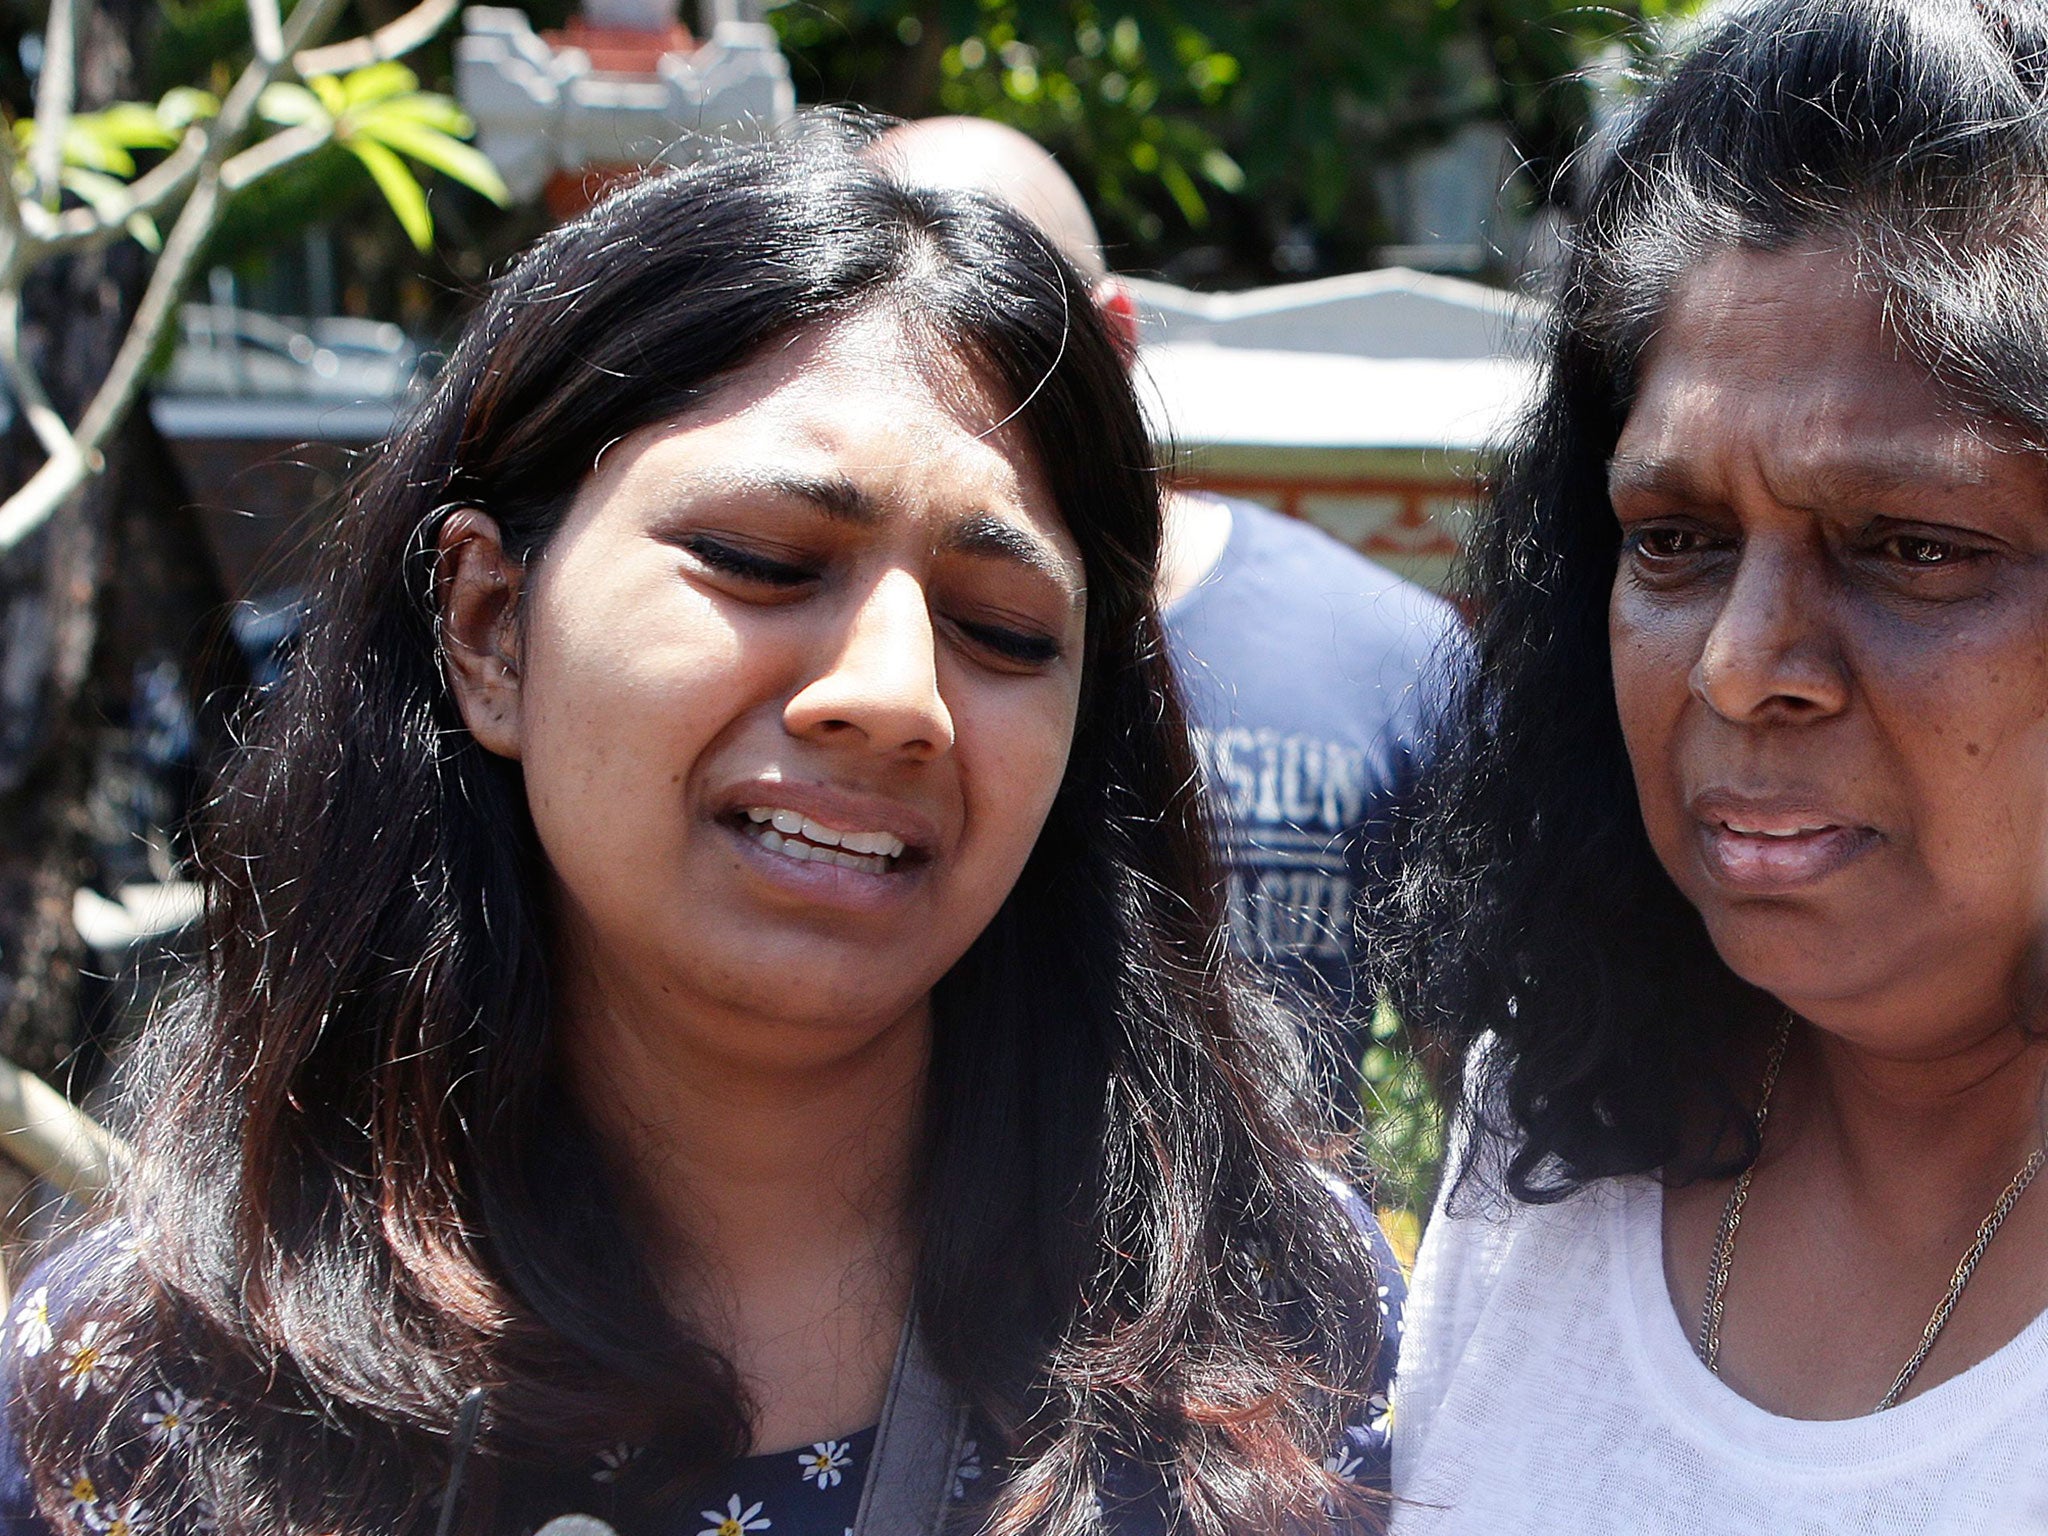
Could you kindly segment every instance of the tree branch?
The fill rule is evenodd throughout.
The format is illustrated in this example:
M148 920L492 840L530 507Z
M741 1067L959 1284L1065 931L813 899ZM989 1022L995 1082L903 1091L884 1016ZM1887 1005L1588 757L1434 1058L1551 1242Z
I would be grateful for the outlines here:
M283 27L282 47L277 59L253 59L235 83L217 116L204 131L204 147L192 188L170 232L137 309L108 372L73 432L69 452L55 453L0 508L0 554L6 553L49 517L105 462L101 450L132 408L145 369L170 321L190 270L218 218L223 197L222 163L253 121L260 93L288 64L290 57L333 24L348 0L300 0ZM55 5L75 4L78 0L52 0Z
M247 0L252 41L256 58L267 63L282 60L285 51L282 34L282 23L278 0Z
M100 450L128 412L159 338L171 320L184 283L217 218L223 194L217 170L204 171L169 234L138 307L107 374L84 413L74 434L79 452L88 460L98 460ZM0 534L0 550L5 550L4 534ZM4 518L6 506L0 503L0 518ZM315 4L319 0L302 0L302 4Z
M219 170L222 188L231 193L320 148L333 139L332 123L307 123L293 126L260 141L226 161Z
M34 176L34 196L45 208L57 208L63 149L73 109L78 48L78 11L82 0L51 0L45 31L43 53L38 75L34 120L36 133L30 161Z
M31 230L32 260L96 248L125 236L127 220L138 213L156 219L188 191L204 162L209 144L205 132L196 126L189 129L175 150L131 185L131 199L118 218L103 218L89 207L71 208L57 217L53 231L39 237Z
M133 183L133 199L115 216L103 217L90 208L72 208L57 216L53 228L29 227L25 253L29 261L98 248L125 237L127 220L137 214L160 220L189 190L206 159L210 143L209 132L195 124L172 153ZM291 56L291 68L301 76L342 73L380 61L400 57L431 40L457 11L461 0L422 0L421 4L375 32L332 45L301 50ZM279 166L304 154L306 146L296 145L274 162ZM227 178L230 191L248 183L254 175ZM0 207L0 235L9 210ZM261 161L251 161L248 168L256 171Z
M301 77L344 73L407 54L433 38L456 13L462 0L424 0L412 9L367 35L300 52L293 58L293 67Z
M108 1189L116 1173L132 1155L126 1144L72 1105L53 1086L4 1058L0 1058L0 1150L28 1171L53 1183L69 1197L88 1203Z
M20 409L45 452L53 458L76 454L77 449L68 425L50 400L37 374L20 349L20 296L17 288L0 286L0 367Z

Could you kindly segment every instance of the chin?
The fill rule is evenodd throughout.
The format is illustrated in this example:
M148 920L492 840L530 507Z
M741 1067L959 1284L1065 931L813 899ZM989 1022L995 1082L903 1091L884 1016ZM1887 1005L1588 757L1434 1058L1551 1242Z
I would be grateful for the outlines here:
M1743 981L1767 993L1797 1013L1806 1014L1812 1006L1867 993L1871 984L1854 951L1859 947L1843 935L1786 919L1781 915L1751 915L1734 921L1708 922L1710 936L1723 962Z

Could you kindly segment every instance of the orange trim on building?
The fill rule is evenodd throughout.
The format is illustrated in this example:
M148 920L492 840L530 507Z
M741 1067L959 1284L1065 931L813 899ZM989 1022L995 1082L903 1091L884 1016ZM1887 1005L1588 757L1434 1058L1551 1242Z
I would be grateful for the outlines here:
M1393 512L1354 541L1364 554L1410 557L1453 557L1460 551L1455 535L1431 516L1430 504L1473 499L1479 494L1475 483L1467 479L1425 480L1378 477L1347 479L1305 479L1292 477L1198 473L1185 477L1188 487L1263 501L1290 516L1319 521L1304 510L1305 497L1357 500L1382 500L1396 503Z

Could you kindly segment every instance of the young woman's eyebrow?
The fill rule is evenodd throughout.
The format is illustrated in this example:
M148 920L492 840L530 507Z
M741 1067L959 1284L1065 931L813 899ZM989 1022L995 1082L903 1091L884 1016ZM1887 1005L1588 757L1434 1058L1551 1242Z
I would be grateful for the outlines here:
M1020 564L1047 576L1070 590L1077 590L1083 585L1071 562L1038 536L1008 521L986 512L970 515L948 528L939 545L941 551Z
M720 495L799 501L808 504L831 520L864 527L878 523L885 516L882 506L851 478L843 474L809 475L791 471L755 469L735 466L710 477Z
M805 502L830 520L860 527L872 527L886 516L884 505L850 477L842 474L808 475L797 473L734 468L718 475L719 494ZM986 511L971 514L948 526L937 546L940 551L1021 565L1047 577L1078 597L1085 591L1085 581L1076 566L1048 542L1023 527Z

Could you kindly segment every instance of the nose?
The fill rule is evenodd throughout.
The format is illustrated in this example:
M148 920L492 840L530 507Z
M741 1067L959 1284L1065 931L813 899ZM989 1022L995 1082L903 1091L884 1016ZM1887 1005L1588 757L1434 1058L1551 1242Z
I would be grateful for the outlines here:
M793 735L816 740L858 739L877 752L927 760L944 755L954 745L954 725L938 686L936 638L923 586L909 571L887 570L851 605L846 622L836 630L824 666L784 707L785 726Z
M1745 544L1733 577L1688 681L1692 693L1718 715L1738 723L1802 723L1831 717L1846 707L1849 691L1848 671L1834 623L1823 554L1790 543L1752 539Z

